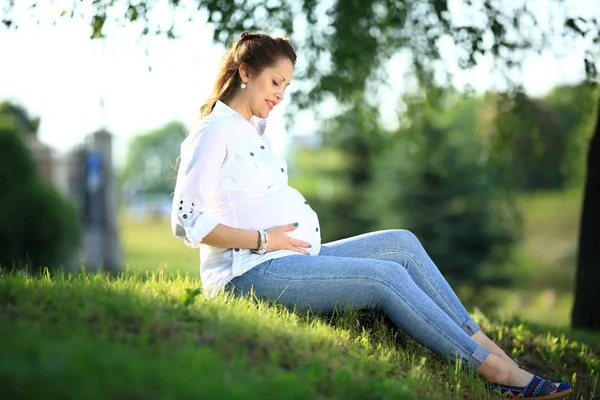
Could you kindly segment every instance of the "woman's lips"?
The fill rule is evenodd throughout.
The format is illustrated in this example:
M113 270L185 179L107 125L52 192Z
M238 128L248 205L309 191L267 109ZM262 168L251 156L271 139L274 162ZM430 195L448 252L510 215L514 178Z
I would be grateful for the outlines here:
M266 100L268 106L270 110L274 110L273 109L275 105L272 101Z

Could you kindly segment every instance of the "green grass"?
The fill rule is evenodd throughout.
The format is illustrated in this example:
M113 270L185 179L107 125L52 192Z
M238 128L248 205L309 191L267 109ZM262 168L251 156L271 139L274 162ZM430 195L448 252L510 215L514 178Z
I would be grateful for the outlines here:
M168 221L137 222L121 219L121 229L127 272L119 277L87 273L37 277L17 272L0 274L0 398L14 399L255 399L492 399L484 381L472 372L440 359L399 332L379 313L347 310L330 316L292 313L283 308L250 299L235 299L225 296L209 301L198 295L198 250L189 249L171 235ZM545 194L524 197L521 203L525 210L525 235L516 266L523 277L544 276L529 282L529 286L508 290L493 289L485 295L502 299L501 308L472 312L487 334L530 371L552 379L569 381L577 388L571 399L593 399L598 392L598 372L600 368L600 334L568 329L568 313L572 304L572 288L580 193L563 194Z
M124 259L127 269L144 272L149 271L157 271L162 269L174 273L188 274L192 276L199 276L199 251L185 246L182 241L174 237L171 231L169 220L160 219L144 220L139 221L121 217L119 225L124 253Z
M292 313L279 306L248 299L234 299L224 295L209 302L197 293L198 279L161 273L147 275L131 272L118 277L84 273L80 274L34 277L21 273L4 274L0 280L0 376L2 398L37 399L299 399L492 399L484 381L473 373L436 356L392 329L382 316L374 313L358 313L348 310L329 316ZM534 326L516 320L504 323L491 321L476 310L474 317L491 337L529 369L545 376L574 383L578 391L572 398L589 399L595 395L600 365L599 336Z

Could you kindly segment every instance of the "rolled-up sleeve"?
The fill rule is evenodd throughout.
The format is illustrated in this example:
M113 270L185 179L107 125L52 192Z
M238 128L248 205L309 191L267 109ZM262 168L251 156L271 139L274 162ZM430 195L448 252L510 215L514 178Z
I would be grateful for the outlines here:
M193 128L186 140L182 143L180 154L181 158L174 192L171 216L171 225L173 233L177 238L182 239L187 246L194 248L199 248L205 236L217 226L218 222L207 212L206 201L207 197L217 186L220 170L227 154L227 142L224 130L217 121L207 123L201 122Z

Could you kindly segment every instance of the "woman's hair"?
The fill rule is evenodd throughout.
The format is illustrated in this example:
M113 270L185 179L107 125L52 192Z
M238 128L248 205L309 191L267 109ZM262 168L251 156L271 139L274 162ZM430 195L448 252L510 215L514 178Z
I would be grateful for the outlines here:
M257 33L251 34L244 32L239 40L235 42L231 48L225 56L217 77L213 90L209 98L200 108L200 118L206 117L213 109L218 100L225 101L231 98L242 83L238 72L241 64L245 63L253 74L259 74L265 69L274 65L281 58L288 58L295 66L296 56L292 42L288 39L271 37L269 35Z

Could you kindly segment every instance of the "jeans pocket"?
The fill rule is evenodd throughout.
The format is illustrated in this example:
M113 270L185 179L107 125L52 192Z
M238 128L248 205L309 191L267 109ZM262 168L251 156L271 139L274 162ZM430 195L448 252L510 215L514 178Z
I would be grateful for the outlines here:
M224 287L224 292L228 293L233 292L234 295L239 295L243 292L236 285L233 280L230 280Z
M274 260L272 259L261 263L252 268L249 272L254 270L255 272L263 274L266 274L271 264Z

